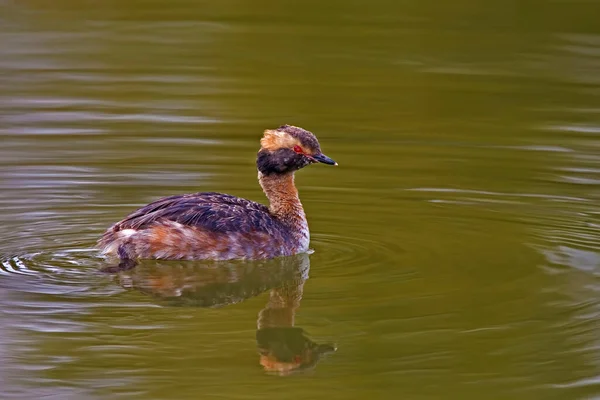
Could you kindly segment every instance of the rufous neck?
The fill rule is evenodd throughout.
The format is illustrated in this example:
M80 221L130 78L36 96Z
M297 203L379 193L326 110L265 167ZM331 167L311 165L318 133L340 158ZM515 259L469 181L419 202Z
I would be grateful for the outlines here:
M258 174L259 182L265 194L269 201L269 211L276 216L286 219L286 217L295 217L300 216L304 219L304 211L298 196L298 192L294 184L294 173L282 174L275 174L265 175L260 172Z

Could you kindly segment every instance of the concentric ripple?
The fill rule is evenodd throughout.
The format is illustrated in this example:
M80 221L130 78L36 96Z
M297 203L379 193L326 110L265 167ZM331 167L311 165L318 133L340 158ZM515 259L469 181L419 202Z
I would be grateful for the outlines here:
M320 267L341 276L364 274L376 265L393 263L398 254L404 251L397 245L380 240L343 235L317 233L312 236L311 245L315 251L314 257L317 263L320 256L323 255L328 260Z
M98 272L103 261L98 257L96 249L77 249L55 252L42 252L4 258L0 263L0 285L15 290L31 294L42 294L60 296L74 296L93 297L117 294L123 291L110 284L110 280Z

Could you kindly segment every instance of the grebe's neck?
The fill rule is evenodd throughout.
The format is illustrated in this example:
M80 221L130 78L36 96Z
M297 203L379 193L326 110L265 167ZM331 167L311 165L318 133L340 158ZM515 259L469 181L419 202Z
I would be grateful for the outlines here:
M305 214L294 183L294 173L284 174L274 174L266 175L259 172L258 175L259 182L265 194L269 201L269 210L275 216L285 221L292 219L296 219L299 217L305 221Z
M309 249L310 235L308 225L303 207L299 199L297 190L294 184L294 174L273 174L267 175L259 172L258 175L259 182L269 201L269 210L272 215L289 227L291 235L295 240L293 254L305 252Z

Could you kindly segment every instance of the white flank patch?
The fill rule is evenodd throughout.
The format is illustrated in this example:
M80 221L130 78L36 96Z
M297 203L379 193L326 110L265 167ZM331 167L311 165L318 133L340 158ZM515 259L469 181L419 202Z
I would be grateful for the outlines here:
M117 239L108 244L102 251L103 254L108 255L116 255L119 247L123 242L126 238L127 239L139 231L132 229L125 229L117 233Z
M119 235L123 238L127 238L131 236L137 232L137 230L131 229L126 229L121 231L120 230Z

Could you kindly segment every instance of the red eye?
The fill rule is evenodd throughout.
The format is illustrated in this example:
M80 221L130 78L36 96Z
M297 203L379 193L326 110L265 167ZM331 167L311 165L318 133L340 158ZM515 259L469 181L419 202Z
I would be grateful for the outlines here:
M293 148L293 150L297 153L302 154L304 153L302 149L299 145L295 145Z

